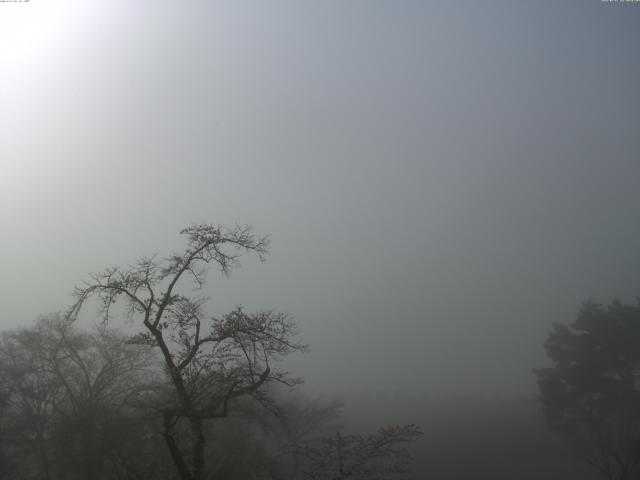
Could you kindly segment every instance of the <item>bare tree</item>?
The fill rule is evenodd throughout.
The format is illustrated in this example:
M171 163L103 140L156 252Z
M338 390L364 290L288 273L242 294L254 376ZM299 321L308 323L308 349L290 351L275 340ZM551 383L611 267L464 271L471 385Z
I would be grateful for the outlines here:
M301 465L304 456L303 453L308 452L307 447L311 445L316 445L333 432L338 431L344 427L344 423L341 417L342 401L335 399L331 401L313 400L298 396L287 401L285 405L285 412L280 421L282 439L278 454L282 458L290 458L289 466L285 467L287 474L286 478L299 478Z
M181 231L187 237L187 249L162 260L155 256L142 258L128 268L111 268L91 276L90 280L74 291L76 302L69 313L70 318L75 318L83 304L91 297L97 297L101 303L101 311L104 324L111 322L113 304L121 302L129 319L137 322L143 328L130 342L150 345L159 349L172 392L161 407L164 440L181 480L202 480L205 470L205 431L203 422L227 416L232 402L239 397L251 396L274 412L278 408L262 387L273 381L294 385L298 380L272 367L273 361L282 356L306 348L295 339L297 333L295 324L287 314L270 311L247 313L240 307L221 317L207 315L207 298L197 293L205 284L207 268L215 264L226 276L239 264L238 259L242 252L253 252L263 261L267 253L268 239L256 237L248 226L231 228L209 225L193 225Z
M418 427L414 425L383 427L373 435L344 435L338 432L333 436L325 437L314 443L298 445L299 455L304 458L303 478L309 480L385 480L395 478L400 474L407 473L411 461L411 457L407 449L401 446L406 443L414 441L421 433Z
M4 333L0 342L0 372L2 397L0 435L5 442L9 458L18 459L1 478L11 478L16 475L20 478L82 478L88 480L103 478L108 469L109 457L120 448L122 434L129 434L130 413L129 402L136 392L142 378L147 376L148 356L145 348L127 345L123 336L106 330L96 333L80 332L71 324L57 315L41 319L35 326Z

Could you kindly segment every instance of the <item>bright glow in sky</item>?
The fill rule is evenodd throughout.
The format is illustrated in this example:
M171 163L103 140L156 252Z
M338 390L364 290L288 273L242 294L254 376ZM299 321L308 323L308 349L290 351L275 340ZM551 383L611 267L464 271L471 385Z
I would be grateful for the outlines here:
M9 64L27 61L37 61L39 56L45 53L48 45L55 41L56 34L63 30L65 22L74 3L54 0L48 0L25 3L16 3L8 2L0 5L0 61L5 67Z
M392 382L400 388L414 388L418 377L429 390L523 391L532 387L531 369L545 360L542 344L553 321L569 321L583 299L631 301L639 293L640 173L640 59L638 55L640 10L636 5L571 2L315 1L202 1L32 0L28 3L0 3L0 327L25 324L41 314L67 306L70 289L91 271L132 261L136 256L182 248L176 233L189 222L250 223L261 234L272 234L273 253L266 266L249 262L229 280L212 282L217 315L238 304L286 310L296 315L314 354L300 361L301 375L314 384Z
M34 82L33 74L47 72L41 68L52 60L50 56L67 24L73 2L48 0L23 3L6 2L0 4L0 73L2 77L0 81L0 98L3 111L0 115L0 124L3 143L0 147L0 199L5 207L28 192L28 187L36 178L44 173L45 167L37 158L42 157L25 154L30 147L26 130L31 128L26 120L30 117L24 102L20 102L20 97L26 86ZM41 75L39 81L44 83L46 75ZM11 144L11 152L3 150Z

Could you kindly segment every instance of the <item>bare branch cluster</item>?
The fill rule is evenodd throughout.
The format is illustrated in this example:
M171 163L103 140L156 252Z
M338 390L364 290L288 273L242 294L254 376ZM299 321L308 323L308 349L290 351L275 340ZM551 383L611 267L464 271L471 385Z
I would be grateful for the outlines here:
M341 480L345 479L382 480L394 478L394 475L406 473L410 465L411 457L408 450L401 445L415 440L422 433L417 426L412 424L401 426L394 426L382 428L372 435L344 435L337 431L334 437L326 437L312 445L302 445L298 447L298 454L306 460L307 466L304 470L305 478L316 480Z
M76 301L67 316L73 320L89 298L98 298L104 326L112 320L114 304L123 305L126 318L139 324L144 329L130 339L129 343L153 346L160 351L173 392L171 398L164 400L163 412L167 444L182 480L198 480L204 469L202 421L227 416L230 404L235 398L251 396L276 413L275 404L261 387L269 382L278 382L292 386L300 382L286 373L273 368L272 363L280 357L296 351L304 351L306 347L298 341L296 325L288 314L270 311L248 313L239 307L217 319L207 313L207 297L195 294L204 284L208 267L215 264L225 276L238 266L241 253L253 252L263 261L268 252L268 237L255 237L250 227L237 225L232 228L200 224L188 227L181 232L188 239L185 251L160 260L157 256L144 257L126 268L109 268L92 276L85 284L74 291ZM190 423L192 431L192 452L187 456L171 433L181 418ZM187 465L187 458L191 458L191 466Z
M108 458L107 452L117 452L122 440L117 440L118 432L116 426L127 418L139 392L137 386L150 376L150 357L148 349L127 345L122 336L114 332L104 330L96 334L81 332L59 315L41 319L35 327L4 333L0 342L0 387L2 402L0 409L0 424L7 451L15 458L22 458L22 463L13 468L20 478L80 478L98 478L98 473L107 469ZM29 474L34 468L41 475ZM73 463L70 458L83 459Z

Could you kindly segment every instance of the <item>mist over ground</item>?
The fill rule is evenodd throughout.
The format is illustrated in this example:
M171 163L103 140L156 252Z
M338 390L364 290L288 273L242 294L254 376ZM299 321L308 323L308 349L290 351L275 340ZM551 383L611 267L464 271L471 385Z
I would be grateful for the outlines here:
M140 2L32 0L28 3L0 3L0 328L29 326L38 316L67 308L72 289L92 272L157 252L162 257L185 247L178 231L193 223L251 224L259 235L270 235L271 251L265 264L247 256L228 279L212 269L206 290L212 315L220 315L235 308L283 310L294 315L310 352L286 358L286 369L303 378L307 395L345 398L345 415L353 425L418 422L425 431L416 469L444 478L570 478L573 466L536 407L537 384L531 369L548 365L543 346L554 322L570 323L584 300L635 302L640 278L640 92L640 4L632 2L573 1L561 2L284 1L268 2ZM549 470L523 475L500 461L483 461L508 447L549 457ZM461 439L487 449L462 448L470 465L450 458ZM536 458L513 455L508 458L522 468ZM516 431L526 433L527 448L514 447ZM490 430L497 445L475 438ZM85 309L83 321L92 323L94 309Z

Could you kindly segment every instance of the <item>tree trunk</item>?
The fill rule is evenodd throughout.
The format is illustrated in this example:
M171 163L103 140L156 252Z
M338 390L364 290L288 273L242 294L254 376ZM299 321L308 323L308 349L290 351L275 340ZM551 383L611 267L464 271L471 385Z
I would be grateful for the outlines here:
M192 480L202 480L204 472L205 461L204 452L205 438L202 427L202 420L197 418L190 418L190 423L192 438L192 465L193 471Z
M164 417L164 430L163 434L173 462L177 469L181 480L194 480L194 478L189 471L183 456L171 432L173 425L173 416L169 413L165 412Z

